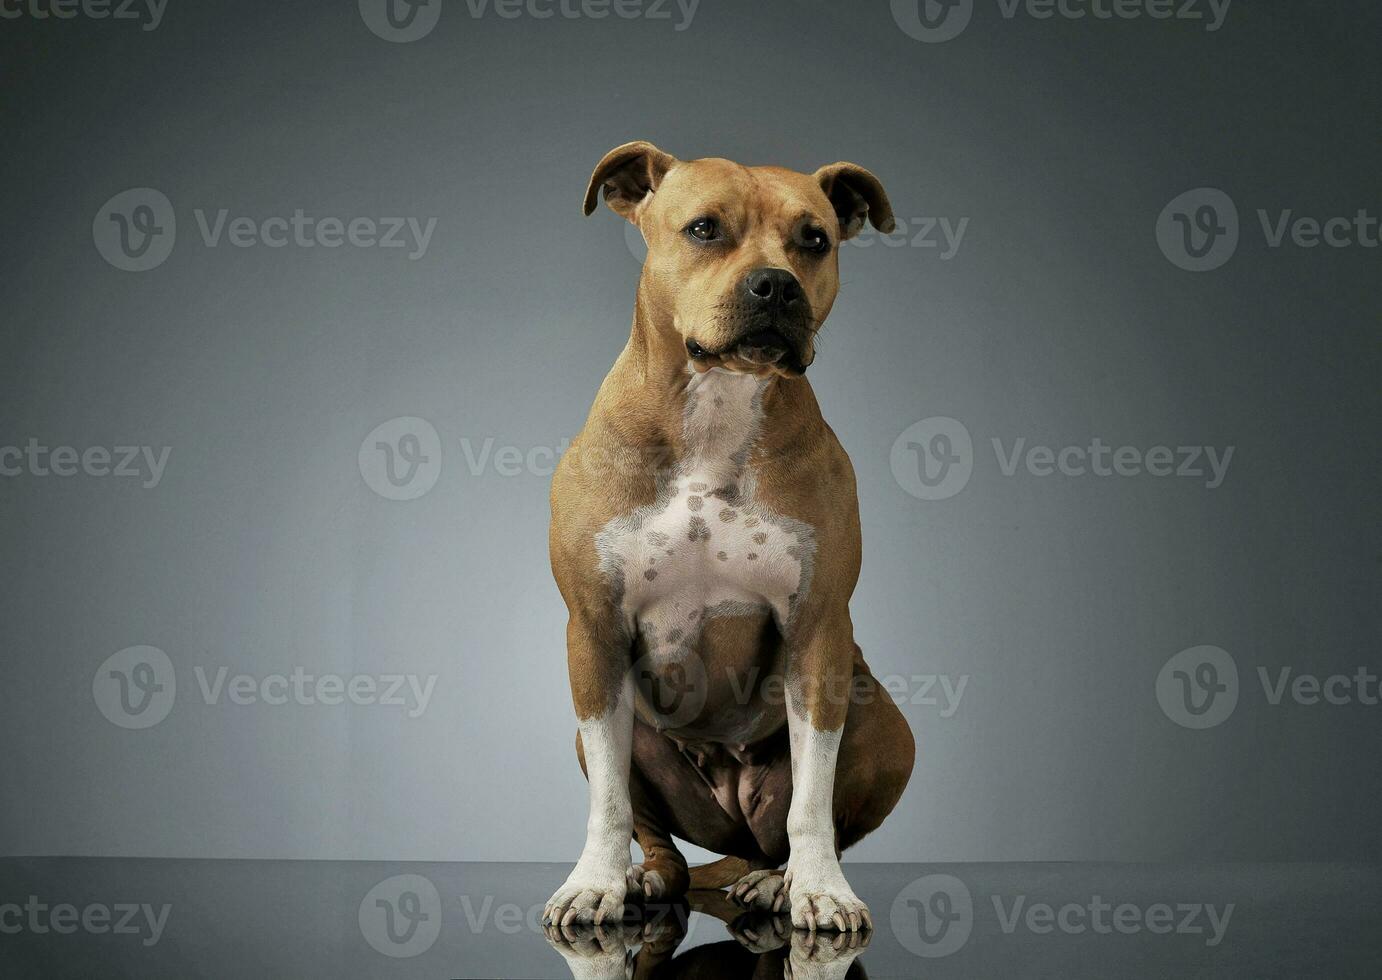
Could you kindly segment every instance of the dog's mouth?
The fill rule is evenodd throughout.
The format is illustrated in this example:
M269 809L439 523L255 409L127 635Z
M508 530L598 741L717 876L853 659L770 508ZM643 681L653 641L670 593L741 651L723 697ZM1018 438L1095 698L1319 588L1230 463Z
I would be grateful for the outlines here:
M805 362L796 344L792 343L783 332L773 327L749 331L729 345L718 350L710 350L692 338L686 339L686 349L694 365L701 371L716 366L758 374L778 373L793 376L802 376L810 362Z

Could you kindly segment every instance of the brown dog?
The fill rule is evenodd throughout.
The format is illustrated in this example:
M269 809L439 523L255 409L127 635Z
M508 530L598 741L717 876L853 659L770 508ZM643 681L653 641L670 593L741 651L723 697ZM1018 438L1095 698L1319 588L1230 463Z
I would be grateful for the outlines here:
M899 710L878 688L854 642L848 605L860 567L860 533L853 470L804 377L838 288L838 246L869 221L885 233L894 227L889 202L877 178L859 166L838 162L809 174L714 159L679 161L647 142L616 147L598 163L586 192L583 211L591 214L602 187L606 204L639 227L648 244L629 341L604 381L582 432L563 457L553 480L550 548L554 575L568 609L568 667L579 728L576 749L590 786L589 832L580 860L544 911L545 920L571 925L619 917L628 892L662 899L695 887L735 886L730 896L753 909L787 910L797 928L858 931L872 921L840 870L839 853L881 824L904 790L913 765L913 738ZM730 857L690 872L673 835ZM644 852L643 864L629 866L631 834Z

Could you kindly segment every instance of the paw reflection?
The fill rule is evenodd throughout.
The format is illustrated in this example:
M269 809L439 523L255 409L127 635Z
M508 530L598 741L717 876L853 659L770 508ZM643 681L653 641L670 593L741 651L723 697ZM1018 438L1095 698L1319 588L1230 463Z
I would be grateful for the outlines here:
M722 891L690 892L685 903L651 903L626 909L622 921L602 925L550 925L545 931L549 943L563 957L575 980L626 980L630 978L691 978L712 976L730 978L784 977L790 980L863 980L866 975L858 959L871 940L871 931L844 933L794 930L788 916L752 907L747 911ZM729 937L723 941L696 944L681 953L677 952L689 930L699 930L698 939L717 926L714 920L723 925Z

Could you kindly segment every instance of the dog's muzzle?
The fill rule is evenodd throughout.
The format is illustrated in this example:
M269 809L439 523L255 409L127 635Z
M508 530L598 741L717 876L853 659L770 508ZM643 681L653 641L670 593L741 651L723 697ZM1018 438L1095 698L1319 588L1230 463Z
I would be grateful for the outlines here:
M776 268L762 268L751 271L743 280L735 304L742 315L742 330L734 341L718 350L709 350L693 338L686 341L688 355L702 363L718 363L732 359L751 367L780 369L793 374L803 374L809 362L804 362L804 352L809 343L810 311L801 284L789 270Z

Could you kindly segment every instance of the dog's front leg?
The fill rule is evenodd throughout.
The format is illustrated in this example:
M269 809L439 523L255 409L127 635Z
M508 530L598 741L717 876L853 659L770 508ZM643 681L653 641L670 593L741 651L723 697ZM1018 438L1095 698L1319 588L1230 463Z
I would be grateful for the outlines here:
M867 907L857 898L845 878L838 859L834 802L835 772L847 713L853 650L852 627L847 611L820 620L789 652L787 694L793 792L787 822L790 853L784 882L795 928L852 931L873 927Z
M553 894L544 911L544 921L562 925L616 922L621 918L628 885L632 828L632 809L629 791L633 714L633 683L628 668L627 646L616 640L601 642L600 635L617 636L617 631L592 628L572 620L568 627L568 663L589 785L589 814L586 840L581 856L564 884Z

